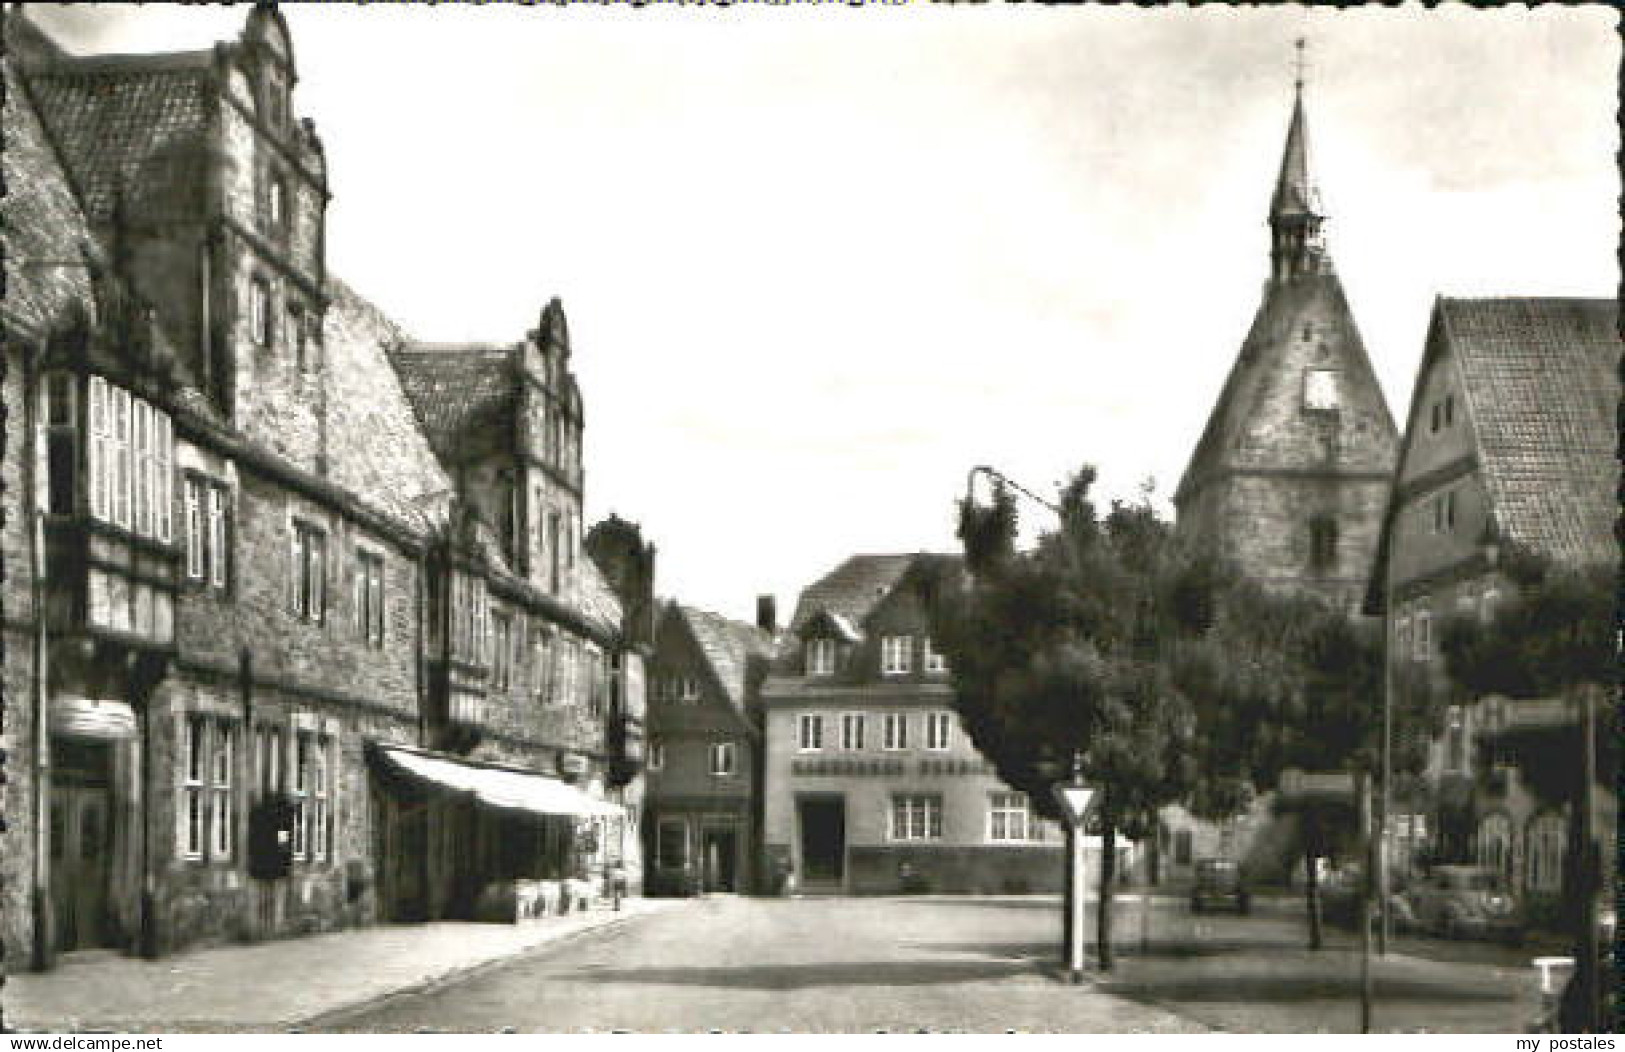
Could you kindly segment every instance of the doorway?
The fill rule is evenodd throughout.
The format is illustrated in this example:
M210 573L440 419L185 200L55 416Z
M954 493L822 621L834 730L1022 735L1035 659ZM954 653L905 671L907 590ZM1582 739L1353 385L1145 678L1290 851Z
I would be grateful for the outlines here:
M109 913L109 885L113 847L113 829L110 784L112 743L59 738L51 742L52 777L50 796L50 879L59 951L65 952L113 945Z
M841 883L844 879L845 843L845 815L844 796L800 797L797 802L800 832L800 847L803 886L819 883Z
M731 828L718 827L701 829L701 845L704 887L705 891L737 892L737 864L738 842L737 831Z

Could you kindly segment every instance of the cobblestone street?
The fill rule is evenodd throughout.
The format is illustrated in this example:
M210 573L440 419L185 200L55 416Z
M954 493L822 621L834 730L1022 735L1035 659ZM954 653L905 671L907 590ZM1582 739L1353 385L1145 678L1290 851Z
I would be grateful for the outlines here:
M1348 933L1333 932L1329 948L1315 955L1303 950L1302 926L1292 900L1281 900L1259 917L1192 919L1179 899L1158 899L1148 954L1140 953L1138 903L1120 904L1120 960L1115 975L1098 984L1070 987L1053 978L1059 908L1054 898L890 898L771 900L711 898L555 949L545 949L438 989L385 1002L369 1010L313 1021L312 1029L384 1031L543 1030L950 1031L1187 1032L1207 1029L1346 1032L1357 1028L1356 963ZM1503 963L1458 963L1425 958L1405 947L1378 965L1376 1030L1502 1032L1520 1029L1532 1004L1527 972L1510 953Z

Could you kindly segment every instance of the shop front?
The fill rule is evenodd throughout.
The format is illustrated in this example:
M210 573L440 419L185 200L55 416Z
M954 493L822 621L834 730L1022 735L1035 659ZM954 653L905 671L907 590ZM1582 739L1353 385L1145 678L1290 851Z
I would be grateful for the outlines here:
M139 886L139 737L135 713L126 702L58 696L49 704L49 790L48 879L57 951L66 951L132 945L138 904L128 890Z
M368 750L376 773L381 899L386 916L391 920L478 919L512 921L577 909L607 893L608 847L619 839L624 810L563 781L530 770L462 761L413 748L373 746Z

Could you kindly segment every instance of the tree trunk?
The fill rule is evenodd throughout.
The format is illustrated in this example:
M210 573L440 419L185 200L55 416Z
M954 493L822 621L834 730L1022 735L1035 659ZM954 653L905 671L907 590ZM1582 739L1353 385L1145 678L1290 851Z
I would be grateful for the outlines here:
M1115 825L1108 820L1103 826L1099 889L1097 901L1097 957L1100 971L1107 972L1113 968L1111 922L1116 864L1115 847Z
M1318 950L1323 947L1322 924L1317 867L1318 854L1313 819L1306 815L1304 821L1304 852L1306 911L1309 925L1309 949Z

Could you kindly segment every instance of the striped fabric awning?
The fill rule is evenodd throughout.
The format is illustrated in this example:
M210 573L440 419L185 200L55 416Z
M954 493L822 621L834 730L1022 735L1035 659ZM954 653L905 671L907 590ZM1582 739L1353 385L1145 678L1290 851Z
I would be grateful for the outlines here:
M524 811L542 815L588 817L623 816L623 809L618 805L597 799L565 782L539 774L512 768L477 765L399 747L379 747L377 753L398 772L444 790L471 794L483 804L495 808Z

